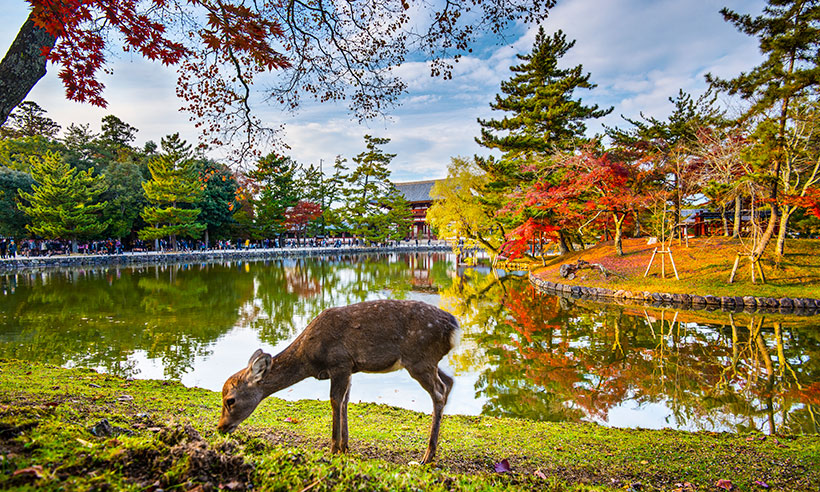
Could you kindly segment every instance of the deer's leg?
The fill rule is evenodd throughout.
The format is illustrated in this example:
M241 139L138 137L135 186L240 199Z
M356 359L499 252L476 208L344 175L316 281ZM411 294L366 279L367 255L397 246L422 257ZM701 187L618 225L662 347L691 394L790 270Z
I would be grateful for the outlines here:
M411 376L418 381L421 385L431 396L433 403L433 417L427 451L420 463L425 464L432 462L436 453L441 419L443 411L453 380L445 374L446 380L441 377L442 372L435 366L429 367L420 368L410 367L407 368Z
M332 411L332 434L331 453L345 453L348 449L348 440L347 405L349 396L350 380L350 374L332 375L331 380L330 396Z
M445 373L439 368L437 370L439 377L444 384L446 388L444 399L444 404L446 405L449 395L454 383L454 379L450 376Z

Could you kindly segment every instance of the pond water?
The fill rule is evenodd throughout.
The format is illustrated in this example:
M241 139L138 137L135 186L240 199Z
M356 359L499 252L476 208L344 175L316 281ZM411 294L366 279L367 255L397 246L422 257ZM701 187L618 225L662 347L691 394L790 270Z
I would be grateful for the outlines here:
M445 413L519 417L552 421L591 421L618 427L671 428L693 430L819 433L820 424L820 318L656 310L571 300L537 293L525 278L494 273L488 268L456 267L455 257L444 252L403 255L394 254L98 269L73 269L0 276L0 356L67 366L85 366L125 377L179 380L186 385L219 390L227 377L244 366L256 347L274 354L283 348L324 308L372 299L393 298L421 300L448 310L459 318L463 330L462 343L443 363L457 380ZM355 374L350 400L383 403L428 412L433 408L429 397L405 371L384 374ZM328 399L329 382L308 379L275 395L287 399Z

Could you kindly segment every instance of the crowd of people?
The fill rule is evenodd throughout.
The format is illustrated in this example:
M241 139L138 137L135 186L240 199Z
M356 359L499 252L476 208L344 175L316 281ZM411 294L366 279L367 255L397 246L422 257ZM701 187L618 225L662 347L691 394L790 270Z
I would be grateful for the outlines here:
M255 241L247 240L219 240L210 245L203 241L196 241L185 239L177 239L175 249L168 240L146 241L136 240L127 245L117 238L101 241L78 242L73 250L69 241L24 239L17 241L12 238L0 238L0 258L33 257L45 257L72 253L90 255L114 255L129 252L145 252L156 251L160 252L175 251L189 252L194 251L250 249L293 248L307 247L311 248L322 247L388 247L402 245L419 245L419 240L407 239L400 241L390 241L378 244L366 242L358 238L314 237L300 240L294 239L267 239ZM431 240L427 240L427 245L431 245Z

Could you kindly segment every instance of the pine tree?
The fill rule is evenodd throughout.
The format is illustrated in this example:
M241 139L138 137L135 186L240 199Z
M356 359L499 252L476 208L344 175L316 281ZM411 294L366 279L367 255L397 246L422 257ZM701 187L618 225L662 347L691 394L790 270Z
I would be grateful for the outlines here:
M60 125L50 118L46 116L46 111L33 101L25 101L17 106L7 121L0 129L0 136L5 137L30 137L39 136L51 139L55 138L61 129Z
M287 209L297 204L300 197L296 184L296 179L299 165L290 158L272 153L258 160L256 169L248 173L248 177L254 181L258 190L258 194L252 201L255 213L255 225L257 232L257 236L265 238L279 236L280 240L287 231L286 216Z
M389 180L390 173L388 165L396 155L383 153L379 146L389 143L390 139L365 135L366 150L352 159L357 166L347 177L347 188L345 192L346 205L344 211L348 228L352 234L367 241L379 242L389 238L395 238L393 230L403 228L402 219L404 215L400 208L409 209L406 201L397 199L395 186ZM407 235L405 231L400 237Z
M170 237L171 248L176 249L176 240L178 236L198 238L207 225L196 222L201 210L192 205L200 199L204 186L200 179L196 163L191 157L190 146L184 141L179 139L179 134L174 134L162 139L163 152L147 164L152 179L142 183L146 198L150 204L143 209L142 217L149 226L138 232L139 239L147 240Z
M104 190L104 176L93 176L93 168L84 172L71 167L56 153L48 152L41 158L31 158L31 175L35 182L31 193L19 191L20 197L31 205L19 205L20 209L31 218L31 224L26 227L32 234L49 239L63 239L72 241L72 250L76 252L76 240L81 239L89 239L99 235L108 227L109 222L101 220L100 213L108 203L95 201Z
M745 117L761 115L766 119L772 111L777 129L775 136L775 150L771 153L770 168L764 171L767 175L763 181L768 184L768 200L772 212L766 229L753 255L756 259L761 256L773 236L780 215L777 203L782 168L787 160L786 141L790 120L790 110L795 98L812 93L815 98L820 82L820 4L820 0L769 0L762 14L756 17L735 12L727 8L721 10L724 19L733 24L742 32L758 38L760 51L766 58L759 66L730 80L720 79L709 74L706 79L718 88L740 96L752 103ZM778 241L777 256L783 255L783 241ZM781 221L781 231L785 240L786 221Z
M577 89L593 89L597 85L590 83L590 73L584 74L582 64L568 69L558 68L558 61L574 46L575 41L568 42L561 30L548 37L543 28L539 28L532 53L516 57L524 63L510 67L514 75L507 81L501 83L501 90L506 96L496 95L495 101L490 105L493 110L513 113L498 120L477 120L481 126L481 137L475 140L482 146L501 150L504 154L539 152L570 149L583 142L586 129L585 120L602 117L610 113L612 108L601 110L598 105L586 106L574 94Z

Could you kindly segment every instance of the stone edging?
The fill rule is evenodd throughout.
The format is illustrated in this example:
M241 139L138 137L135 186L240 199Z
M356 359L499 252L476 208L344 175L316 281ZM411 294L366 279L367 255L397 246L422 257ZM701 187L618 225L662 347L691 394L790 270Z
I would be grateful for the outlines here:
M403 253L439 251L451 251L450 245L420 245L418 246L372 247L344 247L260 249L236 250L218 250L164 253L149 252L141 253L129 253L118 255L87 255L40 257L21 257L0 260L0 274L49 268L74 267L96 267L142 265L194 262L198 263L231 260L258 260L297 257L324 256L367 253Z
M529 273L530 283L543 292L564 297L581 298L601 302L610 302L657 307L668 307L698 310L703 309L711 311L720 310L728 312L761 312L806 315L820 315L820 299L798 298L780 298L745 296L740 297L659 293L641 292L562 284L544 280Z

